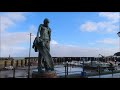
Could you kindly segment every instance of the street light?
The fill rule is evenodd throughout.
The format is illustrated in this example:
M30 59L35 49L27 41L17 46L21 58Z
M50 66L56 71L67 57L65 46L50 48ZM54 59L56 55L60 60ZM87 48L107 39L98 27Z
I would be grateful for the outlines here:
M120 31L117 33L119 37L119 43L120 45ZM119 50L120 50L120 46L119 45Z
M120 11L119 13L119 32L117 33L119 37L120 37ZM119 45L120 43L120 38L119 39ZM120 45L119 48L120 50Z
M30 45L29 50L29 54L28 67L28 78L30 78L30 59L31 47L31 36L33 36L31 32L29 35L30 35Z
M0 17L0 42L1 44L1 15ZM1 45L0 44L0 49L1 49ZM1 58L1 54L0 52L0 56Z
M1 16L0 16L0 34L1 34ZM0 35L0 43L1 43L1 35ZM1 59L1 52L0 52L0 59ZM1 45L0 45L0 51L1 51ZM1 72L1 70L0 71ZM1 74L1 73L0 73ZM0 76L1 76L1 75Z

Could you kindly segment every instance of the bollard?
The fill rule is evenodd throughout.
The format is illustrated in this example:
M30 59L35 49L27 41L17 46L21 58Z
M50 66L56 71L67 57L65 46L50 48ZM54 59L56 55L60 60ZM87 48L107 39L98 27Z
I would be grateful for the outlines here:
M100 70L100 65L98 68L99 76L100 79L100 73L101 75Z
M68 60L67 62L67 77L68 75Z
M70 61L70 73L71 71L71 62L73 61Z
M60 64L60 59L59 57L58 64Z
M113 66L112 68L112 79L113 77Z
M15 66L13 69L13 78L15 78Z
M66 77L66 64L65 66L65 79Z

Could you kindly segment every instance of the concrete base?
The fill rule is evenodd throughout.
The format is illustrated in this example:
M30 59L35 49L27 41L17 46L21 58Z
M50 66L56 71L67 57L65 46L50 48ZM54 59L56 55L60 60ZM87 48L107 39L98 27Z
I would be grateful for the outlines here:
M49 71L47 72L40 72L42 73L34 72L32 74L32 78L57 78L57 74L53 71Z

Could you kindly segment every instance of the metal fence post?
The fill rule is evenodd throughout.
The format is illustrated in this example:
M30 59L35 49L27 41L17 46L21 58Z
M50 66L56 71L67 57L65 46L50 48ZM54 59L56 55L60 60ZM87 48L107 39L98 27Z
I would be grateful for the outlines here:
M15 78L15 66L13 69L13 78Z
M67 77L68 75L68 60L67 62Z
M66 63L65 65L65 79L66 77Z

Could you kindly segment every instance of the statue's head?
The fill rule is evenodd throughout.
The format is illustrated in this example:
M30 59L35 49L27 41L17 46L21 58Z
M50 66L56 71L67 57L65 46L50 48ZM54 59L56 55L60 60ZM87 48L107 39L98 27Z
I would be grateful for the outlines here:
M48 26L49 22L48 18L45 18L43 23L44 23L45 26Z

